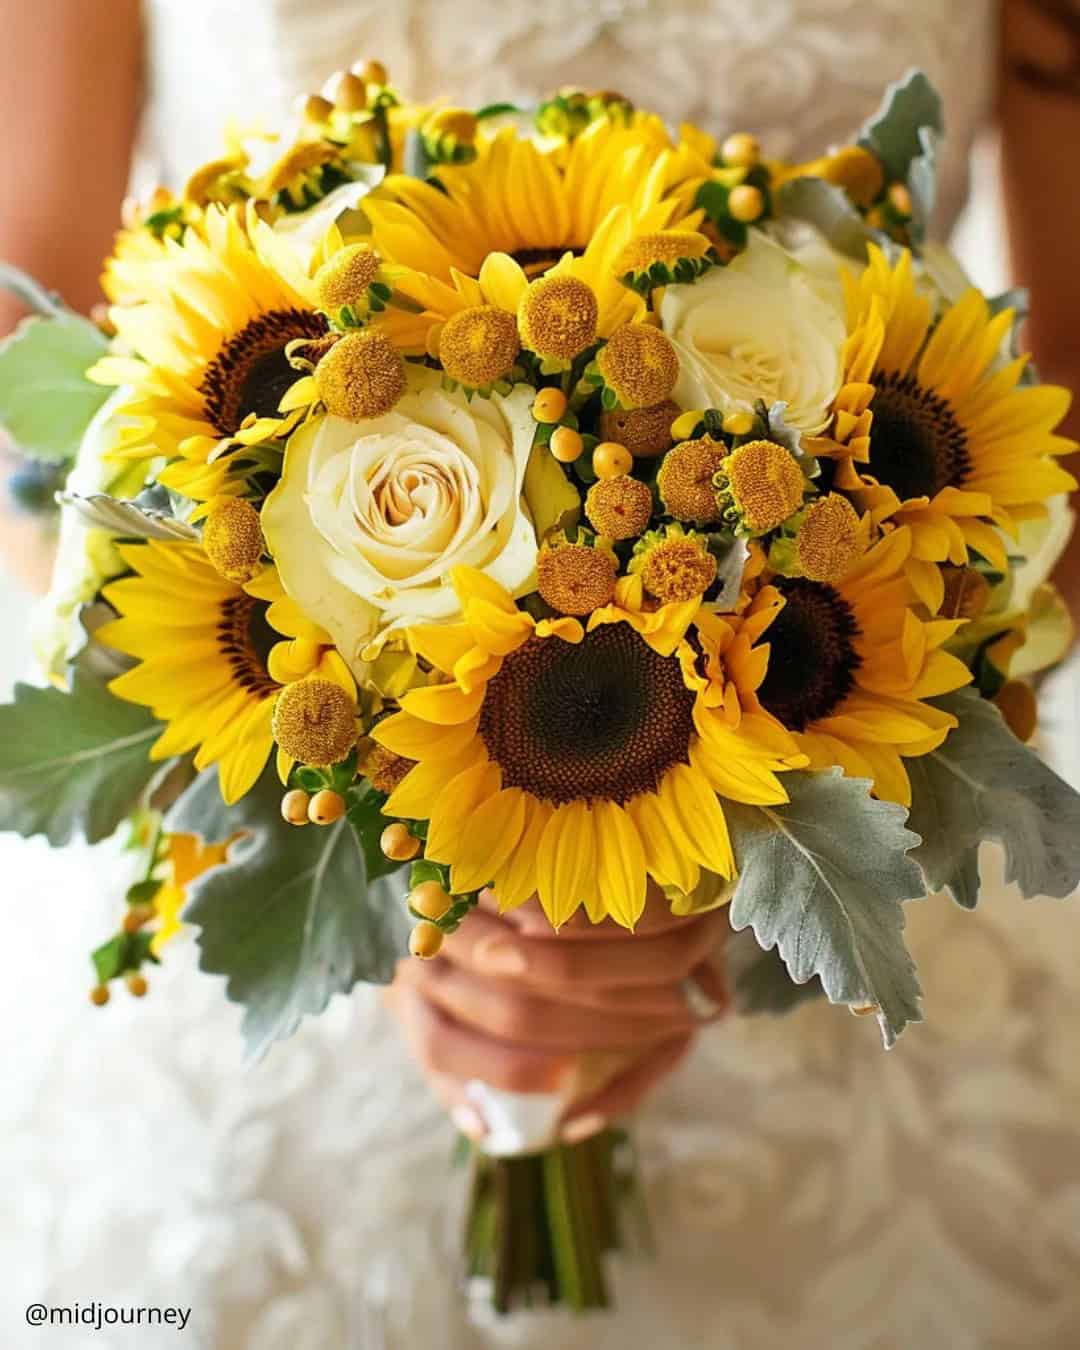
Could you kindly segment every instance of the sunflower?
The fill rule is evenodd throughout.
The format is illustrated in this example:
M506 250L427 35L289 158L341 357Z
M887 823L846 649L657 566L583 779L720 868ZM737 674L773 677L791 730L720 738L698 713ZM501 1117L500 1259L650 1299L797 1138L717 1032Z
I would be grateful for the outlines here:
M772 616L767 598L749 619L709 619L696 644L687 638L699 601L645 609L638 578L622 578L612 603L594 612L586 623L567 617L536 622L498 585L474 569L456 568L451 579L462 605L463 623L413 628L408 635L418 654L449 679L406 693L400 711L375 726L372 738L385 749L416 763L388 798L386 815L429 820L426 856L450 866L451 887L461 893L492 883L504 910L536 893L554 927L562 925L583 903L592 922L609 916L631 929L643 911L648 876L681 897L695 890L702 868L730 879L735 865L719 793L738 801L776 804L788 799L777 772L806 763L789 735L759 705L754 690L765 674L766 651L755 643Z
M893 267L879 248L870 245L868 265L859 277L845 276L849 335L845 348L845 383L838 396L830 433L810 445L814 452L837 460L835 482L879 523L888 519L911 527L913 542L907 570L923 602L936 613L944 596L939 563L965 564L972 550L1004 573L1008 560L999 529L1015 536L1017 522L1043 513L1045 499L1076 487L1075 479L1054 461L1077 446L1054 432L1069 408L1069 391L1056 386L1020 384L1028 358L1000 359L1003 343L1016 321L1012 309L993 315L984 297L972 287L934 325L930 301L916 290L911 253L904 249Z
M232 835L228 841L217 843L206 843L197 835L185 833L173 833L166 836L164 855L166 870L160 887L154 896L153 904L159 923L151 942L151 951L158 957L165 945L182 931L180 916L187 900L189 886L209 869L226 861L229 847L239 835Z
M326 334L326 321L314 311L314 293L297 265L282 269L270 258L269 230L257 234L258 246L244 228L237 210L208 209L200 230L187 230L181 242L165 238L160 253L126 263L122 279L128 290L144 296L143 302L113 306L109 312L121 347L134 355L108 355L88 372L98 383L132 385L133 393L118 411L129 421L111 452L113 459L167 459L158 481L198 501L243 488L230 471L231 455L285 435L299 414L279 415L280 399L299 376L286 359L285 346L295 339L318 339Z
M912 792L902 758L926 754L938 747L957 723L955 717L924 701L958 689L972 679L966 664L942 649L964 620L921 619L918 596L904 568L914 544L913 530L902 526L888 534L858 560L839 581L831 584L800 577L774 580L785 604L768 630L768 669L757 691L761 704L789 730L814 769L838 764L851 776L872 779L877 796L910 806Z
M599 120L575 138L547 152L509 126L480 143L478 157L471 163L439 166L437 184L397 175L389 177L364 203L374 247L388 263L398 266L397 291L443 319L464 306L488 302L513 311L527 282L557 266L590 286L600 302L600 337L643 313L644 301L621 283L617 266L634 238L679 224L690 231L701 215L689 213L687 186L690 174L699 167L695 157L666 138ZM487 258L504 254L498 280L485 284L482 295L474 287ZM405 322L391 313L386 322Z
M273 747L270 718L282 685L312 676L333 680L354 694L353 680L324 633L306 620L281 589L275 570L269 566L245 587L220 576L198 545L153 541L119 546L119 552L133 573L104 587L105 598L121 616L97 630L96 639L137 659L138 664L109 683L116 696L148 706L167 727L151 749L151 759L163 760L198 748L193 765L200 771L217 762L223 798L230 804L242 797L257 781Z

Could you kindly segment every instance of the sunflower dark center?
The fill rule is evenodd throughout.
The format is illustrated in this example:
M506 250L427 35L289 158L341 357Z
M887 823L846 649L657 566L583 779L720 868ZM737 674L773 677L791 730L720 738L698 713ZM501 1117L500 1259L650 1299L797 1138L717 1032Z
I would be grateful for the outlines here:
M276 417L281 396L300 375L286 359L285 348L292 339L321 337L328 331L325 321L320 315L295 309L268 311L251 320L241 331L227 340L207 368L200 387L207 419L224 436L234 435L247 415Z
M564 254L569 253L576 257L581 256L584 250L580 248L552 246L548 247L519 249L510 254L530 278L541 275L555 265Z
M767 674L758 691L761 703L789 729L802 732L810 722L829 716L852 689L860 661L853 644L859 630L849 605L832 586L799 578L777 580L776 584L787 601L764 635L770 649Z
M532 639L505 660L498 674L489 682L478 725L491 758L502 767L504 785L518 787L559 805L574 800L603 799L622 803L642 793L655 791L666 771L676 763L686 763L693 729L693 694L686 689L678 660L657 655L625 624L602 625L576 646L556 638Z
M270 649L281 639L266 620L268 605L240 592L224 602L216 632L219 651L230 665L234 684L249 693L261 697L277 694L279 686L269 676L267 668Z
M869 471L880 482L892 488L901 499L925 496L932 497L943 488L962 484L971 470L966 435L947 402L919 384L913 375L890 374L875 378L877 391L873 397Z

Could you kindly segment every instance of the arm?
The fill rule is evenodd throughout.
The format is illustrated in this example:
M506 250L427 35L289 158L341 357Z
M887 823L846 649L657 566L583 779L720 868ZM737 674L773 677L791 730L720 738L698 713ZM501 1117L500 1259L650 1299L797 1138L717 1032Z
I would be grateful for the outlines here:
M1031 291L1032 315L1026 335L1043 377L1080 393L1080 268L1076 253L1080 236L1080 199L1071 169L1076 146L1080 144L1080 0L1004 0L1000 108L1004 190L1013 272ZM1076 533L1055 577L1075 616L1080 620L1080 531ZM1080 440L1080 397L1062 431ZM1065 465L1080 478L1080 456L1073 456ZM1072 504L1080 510L1080 493Z
M4 89L5 116L0 123L0 160L5 186L0 225L0 257L17 265L63 296L71 307L87 311L99 296L97 278L115 230L128 175L137 116L141 41L139 0L34 0L0 0L0 88ZM9 330L23 311L11 297L0 294L0 334Z
M0 225L0 258L24 269L78 310L87 311L99 297L98 275L116 229L127 180L137 117L141 45L139 0L0 0L0 87L4 95L4 115L0 122L0 171L4 185ZM6 484L16 462L4 446L0 431L0 563L8 562L32 590L48 583L50 539L33 518L14 512ZM10 331L25 311L13 297L0 290L0 337Z

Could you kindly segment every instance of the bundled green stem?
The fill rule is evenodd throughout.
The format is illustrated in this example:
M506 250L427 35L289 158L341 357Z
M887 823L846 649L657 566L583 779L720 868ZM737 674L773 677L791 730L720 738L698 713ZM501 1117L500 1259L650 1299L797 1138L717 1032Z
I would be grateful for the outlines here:
M556 1146L544 1152L493 1159L463 1140L460 1149L472 1169L465 1219L466 1276L491 1281L493 1309L502 1315L520 1306L545 1306L561 1302L577 1312L611 1306L604 1258L624 1246L631 1211L644 1218L631 1143L624 1131L606 1130L580 1143ZM641 1224L645 1246L648 1240L647 1224Z

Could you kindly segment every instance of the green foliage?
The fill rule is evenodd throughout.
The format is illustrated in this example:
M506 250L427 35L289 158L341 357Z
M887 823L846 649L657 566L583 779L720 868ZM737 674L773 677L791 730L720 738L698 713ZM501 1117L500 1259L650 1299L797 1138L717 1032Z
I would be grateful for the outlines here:
M162 729L146 708L118 699L82 668L73 668L71 692L16 684L14 702L0 707L0 828L28 836L43 833L54 847L82 833L91 844L109 836L118 828L162 766L149 760L149 750Z
M100 985L107 985L110 981L130 972L137 972L145 961L159 965L158 958L151 952L152 932L142 930L132 933L120 932L92 952L91 958Z
M925 74L915 69L903 79L889 86L879 111L861 130L858 141L881 160L887 180L906 183L911 194L913 213L907 228L913 239L918 242L924 235L933 206L936 188L936 157L938 140L945 129L941 98Z
M912 961L904 943L902 902L924 895L920 871L907 853L919 840L904 826L904 808L869 797L869 784L832 771L784 775L791 803L767 808L725 803L740 875L731 906L731 923L737 931L751 926L762 949L777 948L792 977L799 985L818 975L830 1002L875 1006L887 1049L908 1023L921 1020L920 990Z
M776 948L762 951L748 930L736 935L729 941L726 956L736 1008L741 1015L772 1014L785 1014L801 1004L822 997L823 991L820 981L815 977L803 984L795 983Z
M84 371L106 352L107 341L95 326L74 313L60 312L51 317L32 316L22 321L13 333L0 343L0 425L4 426L20 451L29 457L51 461L73 460L89 421L111 392L87 380Z
M1069 897L1080 884L1080 796L1042 762L1038 755L1012 735L996 707L968 688L934 702L959 718L959 725L938 750L907 762L914 798L909 824L923 837L914 854L932 889L948 889L958 903L972 909L979 898L978 847L983 840L997 840L1006 852L1006 881L1018 883L1023 896Z
M167 829L197 833L207 840L221 840L243 830L226 863L212 869L194 883L184 918L198 927L202 970L226 976L228 997L245 1006L244 1028L248 1051L255 1056L292 1033L304 1016L321 1013L334 993L347 993L357 981L389 982L398 959L405 954L411 924L403 901L404 885L388 877L370 875L356 820L345 817L329 827L293 827L280 820L281 787L270 769L251 792L231 808L223 805L215 772L200 775L169 814Z

